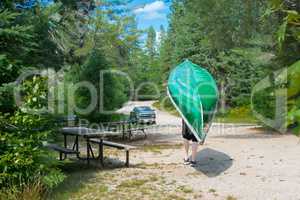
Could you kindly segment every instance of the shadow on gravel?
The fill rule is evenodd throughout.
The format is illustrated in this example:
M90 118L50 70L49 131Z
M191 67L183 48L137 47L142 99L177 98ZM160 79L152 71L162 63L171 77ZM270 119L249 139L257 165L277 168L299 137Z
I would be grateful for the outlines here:
M209 148L208 148L201 150L197 155L197 167L193 167L198 171L202 172L204 174L209 177L215 177L219 175L231 167L233 162L233 159L226 154Z
M279 138L283 136L277 133L275 134L245 134L229 135L215 136L215 138L232 139L262 139Z

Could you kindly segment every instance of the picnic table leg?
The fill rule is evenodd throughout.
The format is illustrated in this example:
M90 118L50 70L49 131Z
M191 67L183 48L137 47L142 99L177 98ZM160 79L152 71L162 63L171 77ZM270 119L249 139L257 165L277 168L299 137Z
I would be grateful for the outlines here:
M61 152L59 152L59 160L62 161L63 161L63 153Z
M102 166L104 165L103 158L104 160L103 155L103 139L100 139L99 148L99 156L100 162Z
M129 167L129 152L130 151L126 150L126 167Z
M91 144L89 144L89 147L92 158L95 159L95 158Z
M90 154L89 143L89 139L87 136L86 140L86 144L87 150L86 148L87 152L87 163L89 166L90 162Z
M79 152L79 138L77 135L75 141L76 145L75 143L76 147L76 151ZM78 160L80 157L78 153L77 156Z
M64 134L64 148L67 148L67 136L68 135ZM64 153L64 159L68 158L67 157L66 153L65 155ZM59 156L62 157L62 155Z
M125 140L125 123L122 123L122 139Z
M128 132L128 139L131 140L131 123L129 123Z
M75 150L76 146L76 136L74 142L72 149L73 150Z

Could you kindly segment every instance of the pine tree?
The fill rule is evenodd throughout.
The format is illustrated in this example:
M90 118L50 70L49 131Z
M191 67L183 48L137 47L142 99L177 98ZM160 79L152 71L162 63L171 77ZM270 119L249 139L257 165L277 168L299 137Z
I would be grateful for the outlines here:
M20 72L19 71L24 65L24 59L29 56L36 44L32 41L34 37L33 32L33 26L26 24L21 24L17 23L17 19L21 14L11 11L7 10L1 10L0 13L0 65L0 84L11 82L15 80Z
M156 55L156 32L153 26L152 26L148 29L147 33L146 48L147 53L152 61Z

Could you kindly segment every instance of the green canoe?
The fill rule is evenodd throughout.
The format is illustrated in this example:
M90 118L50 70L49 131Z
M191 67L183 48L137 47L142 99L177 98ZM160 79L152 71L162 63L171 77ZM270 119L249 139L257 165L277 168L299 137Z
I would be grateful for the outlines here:
M187 60L186 60L172 71L169 77L168 84L168 93L171 100L174 105L189 128L195 136L199 142L204 142L206 135L207 130L204 129L204 127L208 128L210 125L216 109L218 100L218 91L216 83L214 79L210 73L205 69Z

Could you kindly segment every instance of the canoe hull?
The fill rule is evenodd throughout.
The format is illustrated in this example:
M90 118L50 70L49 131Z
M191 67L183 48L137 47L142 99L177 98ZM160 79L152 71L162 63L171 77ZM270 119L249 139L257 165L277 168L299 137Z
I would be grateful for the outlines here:
M215 81L209 72L200 66L196 65L189 61L185 61L174 69L171 73L168 82L168 94L172 102L191 131L195 136L199 142L203 142L206 137L206 132L203 128L210 125L214 115L216 108L218 100L218 91L217 86Z

